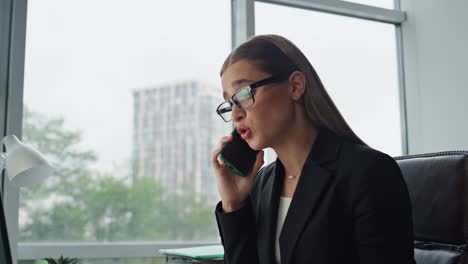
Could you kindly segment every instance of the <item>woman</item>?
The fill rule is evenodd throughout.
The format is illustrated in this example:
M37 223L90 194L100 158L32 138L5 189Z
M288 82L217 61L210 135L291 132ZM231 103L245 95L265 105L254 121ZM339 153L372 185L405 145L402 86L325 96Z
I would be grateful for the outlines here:
M252 149L259 150L270 147L274 149L278 157L276 161L260 170L263 163L263 151L258 152L253 170L247 177L240 177L218 158L223 144L232 140L232 136L223 138L212 156L212 164L214 168L221 200L216 209L217 222L225 252L225 263L316 263L321 264L364 263L368 264L385 263L413 263L413 241L411 207L408 192L399 167L391 157L367 146L349 127L328 95L314 69L300 50L287 39L274 35L261 35L250 39L231 52L221 69L221 74L224 98L228 100L219 106L218 111L225 121L234 121L238 131Z

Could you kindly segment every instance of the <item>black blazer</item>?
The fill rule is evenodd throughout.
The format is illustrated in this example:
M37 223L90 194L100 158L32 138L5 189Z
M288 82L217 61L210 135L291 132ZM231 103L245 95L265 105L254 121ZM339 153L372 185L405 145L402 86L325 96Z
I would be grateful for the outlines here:
M290 264L294 263L329 264L357 263L364 264L413 264L413 237L411 207L408 191L398 165L390 156L367 147L352 142L335 134L328 129L321 128L303 168L280 235L280 252L282 264ZM284 175L284 167L278 159L259 171L249 199L244 207L232 213L223 213L221 202L217 206L215 211L218 226L225 252L225 263L248 264L275 264L275 236L279 203Z

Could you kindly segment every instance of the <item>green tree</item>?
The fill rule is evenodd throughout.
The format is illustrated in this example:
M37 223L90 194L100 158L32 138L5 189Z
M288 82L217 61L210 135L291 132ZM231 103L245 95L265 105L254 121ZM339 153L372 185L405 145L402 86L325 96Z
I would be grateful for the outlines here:
M98 161L95 151L81 149L82 133L64 128L65 123L63 118L49 118L25 108L23 127L23 141L41 151L56 167L54 174L43 184L32 189L22 189L20 206L30 220L20 227L20 240L27 241L83 241L154 240L198 240L214 238L217 234L213 214L213 209L202 202L187 185L181 194L165 194L161 186L153 179L142 177L136 177L134 169L125 179L118 179L110 173L104 173L90 168Z
M48 118L43 115L31 111L24 106L23 127L23 141L41 151L56 168L53 175L44 183L33 188L21 188L20 208L28 214L30 220L20 231L20 240L36 241L45 240L79 240L84 238L85 228L88 221L85 212L85 205L80 203L83 192L92 185L90 166L97 161L97 155L91 150L81 150L79 145L82 140L82 132L71 131L64 128L64 118Z

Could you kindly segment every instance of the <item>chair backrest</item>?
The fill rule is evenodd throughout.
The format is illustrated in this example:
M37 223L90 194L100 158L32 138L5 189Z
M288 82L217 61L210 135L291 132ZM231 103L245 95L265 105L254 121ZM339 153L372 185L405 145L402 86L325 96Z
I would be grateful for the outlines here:
M403 156L395 158L401 170L407 184L412 204L412 211L413 215L415 259L417 264L468 264L467 248L468 234L468 151L451 151L443 152Z

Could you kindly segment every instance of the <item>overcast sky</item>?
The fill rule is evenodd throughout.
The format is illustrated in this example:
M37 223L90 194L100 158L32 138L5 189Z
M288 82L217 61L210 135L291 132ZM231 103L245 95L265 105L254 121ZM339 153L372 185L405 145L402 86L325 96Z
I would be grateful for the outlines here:
M28 18L26 52L24 101L33 111L40 112L50 117L65 117L67 128L83 131L83 148L92 149L99 155L99 169L127 168L132 148L132 90L193 79L208 82L220 89L219 68L231 49L230 29L231 15L229 0L170 1L140 0L83 0L79 1L47 0L30 0L28 4ZM256 6L256 34L271 33L280 34L292 40L306 55L317 70L334 101L357 134L373 147L393 155L399 155L401 151L394 26L390 25L259 3ZM369 1L391 9L393 1Z

